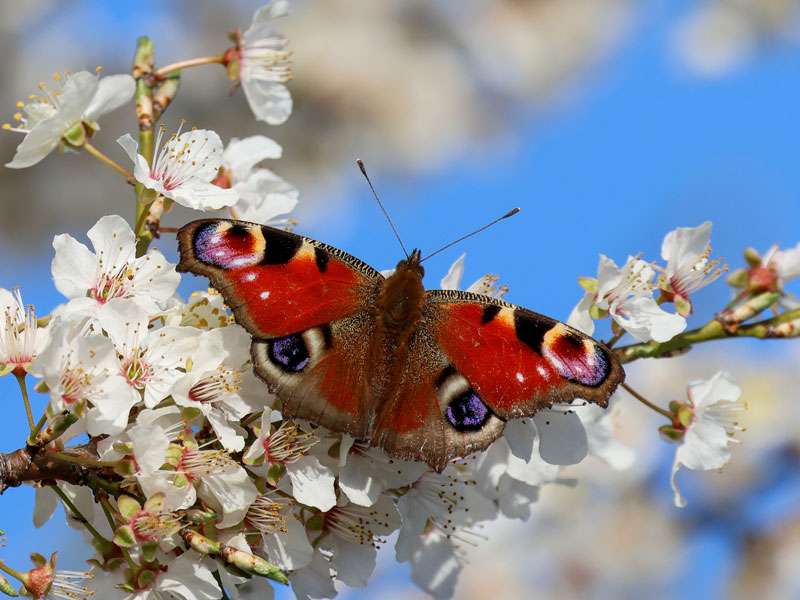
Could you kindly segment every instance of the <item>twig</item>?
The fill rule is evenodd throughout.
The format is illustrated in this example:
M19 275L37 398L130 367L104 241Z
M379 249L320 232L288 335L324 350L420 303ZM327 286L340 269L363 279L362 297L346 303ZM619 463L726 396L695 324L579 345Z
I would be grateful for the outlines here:
M211 56L202 57L181 61L167 65L158 69L154 73L155 77L160 79L175 71L179 71L186 68L208 64L223 64L224 59L224 55L217 55Z
M689 348L693 345L719 339L750 337L761 339L783 339L791 337L791 331L800 332L800 328L779 327L800 319L800 307L783 313L778 316L748 325L743 325L734 331L727 329L717 320L710 321L701 327L680 334L668 341L660 343L653 341L620 347L615 350L622 363L628 363L641 358L657 358L670 355ZM789 329L789 334L783 332Z

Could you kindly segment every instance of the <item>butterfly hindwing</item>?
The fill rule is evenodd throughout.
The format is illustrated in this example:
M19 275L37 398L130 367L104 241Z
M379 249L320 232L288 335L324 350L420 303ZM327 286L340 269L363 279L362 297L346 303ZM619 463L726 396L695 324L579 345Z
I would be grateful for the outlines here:
M273 338L295 334L359 312L372 296L382 277L379 272L344 252L311 239L278 229L252 223L222 219L208 219L195 221L183 227L178 234L180 253L179 271L188 271L208 277L233 311L238 323L242 325L256 338Z

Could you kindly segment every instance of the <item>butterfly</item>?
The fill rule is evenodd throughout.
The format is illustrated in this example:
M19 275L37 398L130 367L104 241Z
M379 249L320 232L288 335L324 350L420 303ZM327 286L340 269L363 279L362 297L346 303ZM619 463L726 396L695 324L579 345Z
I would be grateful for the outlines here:
M530 416L555 404L581 399L603 406L625 376L618 358L606 346L566 324L496 298L463 291L424 289L422 258L419 249L406 256L388 277L351 255L315 240L265 225L226 219L204 219L189 223L178 231L180 258L178 270L208 277L232 310L236 320L252 335L251 354L255 372L281 401L281 411L287 418L302 418L380 447L391 457L423 461L439 472L452 460L485 448L502 434L507 419Z

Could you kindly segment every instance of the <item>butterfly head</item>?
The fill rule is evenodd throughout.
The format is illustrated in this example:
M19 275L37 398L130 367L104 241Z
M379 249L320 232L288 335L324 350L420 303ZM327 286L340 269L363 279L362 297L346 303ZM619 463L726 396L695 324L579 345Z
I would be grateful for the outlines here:
M396 273L410 273L416 275L421 279L424 277L424 268L421 264L421 251L418 249L413 249L410 255L406 258L398 262L396 269Z

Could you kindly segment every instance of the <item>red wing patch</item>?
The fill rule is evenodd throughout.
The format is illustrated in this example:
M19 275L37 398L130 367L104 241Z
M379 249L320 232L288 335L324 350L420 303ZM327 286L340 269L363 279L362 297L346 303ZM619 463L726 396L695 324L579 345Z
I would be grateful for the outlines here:
M338 250L285 231L250 223L213 219L193 222L182 228L178 234L181 258L177 270L208 276L233 310L239 323L244 326L257 338L281 337L331 322L358 311L369 297L380 274L356 259Z
M560 322L510 305L492 304L485 301L447 300L443 292L429 292L429 296L440 311L435 339L456 370L467 379L477 394L495 414L504 419L529 415L556 402L567 402L579 397L604 405L623 375L618 361L603 345Z

